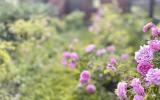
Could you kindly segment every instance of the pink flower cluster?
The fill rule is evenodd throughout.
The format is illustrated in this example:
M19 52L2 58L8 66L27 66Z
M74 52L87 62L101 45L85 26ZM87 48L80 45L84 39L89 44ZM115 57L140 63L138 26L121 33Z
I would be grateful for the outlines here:
M85 70L81 72L80 75L80 79L79 80L80 84L86 86L86 91L89 93L93 93L97 90L96 89L95 85L91 84L89 84L89 81L91 77L90 72L87 70Z
M155 67L151 64L154 57L155 52L159 52L160 50L160 42L157 38L159 35L160 37L160 32L157 26L152 23L148 23L143 27L143 31L146 32L151 29L152 35L154 38L154 40L150 40L148 43L148 45L141 46L139 51L135 52L135 59L138 64L137 65L137 72L141 74L142 76L142 82L148 86L153 85L155 85L160 86L160 69L156 68L155 69L152 67ZM139 78L133 78L130 84L130 87L131 85L133 92L134 90L135 96L133 98L133 100L144 100L145 94L145 90ZM126 93L127 83L121 82L119 82L117 88L118 92L118 96L121 100L125 100L127 98ZM124 87L125 85L125 89Z
M135 95L133 99L134 100L144 100L144 97L139 95Z
M160 69L157 68L153 69L153 65L148 64L150 63L147 64L148 63L145 64L147 72L146 70L145 75L145 81L146 81L148 85L160 85ZM152 51L154 53L155 52L159 52L160 50L160 41L156 39L152 40L151 39L148 43L149 47ZM151 27L152 32L152 36L155 37L156 37L160 36L160 32L158 27L152 23L148 23L148 24L144 26L145 27L143 28L148 27L149 30Z
M150 69L146 75L145 80L146 81L148 85L156 85L160 86L160 69L156 68L154 69Z
M153 68L153 65L148 62L142 62L137 65L137 70L141 75L145 76L147 73L149 69Z
M131 82L131 85L133 89L136 94L137 97L137 95L140 96L144 97L145 96L145 92L144 89L141 84L140 80L138 78L134 78ZM142 98L142 100L143 100L143 99Z
M137 67L137 71L143 75L144 76L146 76L146 80L150 83L153 83L157 85L157 84L155 81L154 83L153 80L157 81L157 78L158 74L155 74L155 77L153 78L153 75L151 75L154 70L155 72L159 73L159 71L156 71L159 69L153 69L153 65L151 64L149 63L151 63L153 58L155 57L153 56L155 52L159 52L160 50L160 41L156 39L153 40L151 40L147 43L149 44L145 46L138 51L140 52L136 52L136 53L135 57L138 63L139 63ZM144 32L147 32L150 28L152 32L152 36L156 38L156 37L160 36L160 32L158 27L151 22L147 24L146 24L143 29ZM153 79L152 81L152 82L150 82L151 80L150 81L147 79Z
M95 85L91 84L88 84L86 87L86 91L89 93L93 93L97 90L96 89Z
M87 84L90 79L90 75L91 76L89 71L85 70L81 72L80 77L80 83L83 84Z
M158 37L160 35L160 31L158 27L155 27L157 26L153 23L151 22L147 24L143 27L143 32L148 32L146 31L151 30L152 36L154 37Z
M154 51L160 51L160 41L158 40L152 40L148 42L150 48Z
M146 62L150 62L153 58L153 52L149 45L143 45L145 46L141 46L139 51L135 52L135 60L138 62L136 63Z
M148 45L141 46L139 51L135 52L135 60L136 60L138 64L137 66L137 70L141 75L145 76L147 73L149 69L153 68L153 65L151 63L154 57L154 52L156 52L160 50L160 41L155 39L156 40L150 40L148 43ZM159 31L158 27L151 22L147 24L143 27L143 31L146 32L151 29L152 33L152 36L156 38L157 37L160 35L160 31L159 33L158 29Z
M126 100L127 98L127 94L126 96L127 90L126 92L127 88L127 83L125 82L119 82L117 86L117 91L116 89L117 96L118 96L120 100Z
M136 94L133 99L134 100L144 100L145 93L144 89L141 84L140 80L136 78L134 78L131 83L130 85L133 89L133 90ZM119 82L117 86L117 91L116 89L117 95L118 96L120 100L127 100L127 83L125 82Z
M61 64L66 65L64 66L68 66L73 69L74 68L76 67L77 62L78 58L79 58L77 53L73 52L72 53L68 52L64 52L63 54L63 58L61 60Z

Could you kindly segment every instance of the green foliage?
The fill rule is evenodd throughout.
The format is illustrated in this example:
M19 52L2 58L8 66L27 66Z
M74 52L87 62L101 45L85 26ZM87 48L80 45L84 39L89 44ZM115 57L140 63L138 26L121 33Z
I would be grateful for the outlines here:
M26 21L22 19L16 21L15 23L9 24L9 30L16 35L17 38L27 39L33 37L37 38L37 39L41 38L42 34L44 34L44 36L51 33L55 33L56 32L54 28L48 25L47 18L36 17L32 19L31 19L27 21Z

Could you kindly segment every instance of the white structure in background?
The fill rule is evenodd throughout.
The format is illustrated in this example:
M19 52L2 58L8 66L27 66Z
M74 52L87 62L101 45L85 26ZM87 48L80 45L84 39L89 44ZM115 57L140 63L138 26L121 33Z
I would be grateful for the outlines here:
M99 1L101 0L95 0L93 1L93 5L96 9L97 8L99 7L101 2Z
M16 6L17 4L18 6L19 0L5 0L5 2L10 3Z

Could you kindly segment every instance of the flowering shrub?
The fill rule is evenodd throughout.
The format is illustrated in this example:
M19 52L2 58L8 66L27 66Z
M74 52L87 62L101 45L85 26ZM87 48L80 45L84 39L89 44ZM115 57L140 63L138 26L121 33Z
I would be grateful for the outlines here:
M84 52L82 53L78 53L79 51L77 50L77 54L78 58L76 61L76 66L75 64L73 72L76 71L80 71L78 77L79 82L77 88L77 92L76 90L77 95L81 95L84 93L85 95L90 94L91 94L96 97L96 95L101 95L101 98L105 98L107 97L99 93L101 93L103 92L107 94L108 98L115 98L113 97L114 93L114 89L116 88L116 85L121 78L128 77L126 76L132 72L128 71L130 66L128 66L128 62L129 63L133 60L128 58L130 58L129 54L125 53L118 52L118 47L117 49L115 45L109 45L106 47L100 48L99 50L98 45L91 43L93 44L89 44L80 52ZM64 59L64 58L69 60L72 64L72 53L70 52L67 52L65 51L61 59L62 62ZM65 67L66 65L70 67L69 64L65 63L62 63ZM85 96L82 96L82 98L85 98ZM72 51L72 52L76 52L76 51ZM127 74L122 74L125 73Z
M135 59L137 63L137 72L141 75L137 76L133 76L133 78L129 80L123 80L123 81L118 83L117 90L117 94L120 100L132 99L135 100L145 100L143 99L150 100L155 100L159 98L159 90L160 80L159 82L160 73L159 64L157 67L159 60L156 59L160 56L156 56L159 52L159 46L160 46L158 38L160 36L160 32L158 27L151 22L150 22L143 27L143 31L146 32L150 30L151 30L152 35L152 39L149 41L147 45L141 46L139 51L135 52ZM120 84L124 83L122 84L126 84L125 87L126 85L125 89L124 86ZM137 77L139 78L136 78Z
M134 15L134 14L130 16L126 14L122 15L119 13L117 13L115 9L107 8L102 8L102 10L107 10L100 12L96 13L94 21L89 28L90 33L85 33L85 37L81 38L78 34L77 36L71 40L71 42L68 47L65 48L64 52L68 52L71 53L76 52L79 58L76 61L74 68L71 73L75 73L76 78L78 82L76 90L74 92L76 99L81 100L86 99L97 100L97 98L104 99L108 98L111 99L117 99L114 93L116 86L121 79L133 79L129 76L138 76L138 73L134 72L134 68L135 64L133 63L133 59L132 55L135 48L137 48L137 44L141 44L141 39L146 39L146 34L138 34L142 32L138 27L142 26L146 20L140 15ZM142 95L137 95L133 98L144 98L142 83L138 85L134 86L134 91ZM146 65L148 69L154 66L149 62L147 63L140 63L136 70L142 71ZM120 93L117 95L123 95L126 99L128 96L126 89L128 89L127 82L123 81L124 85L122 84L124 89L118 91L124 91L122 94ZM67 64L62 64L65 66L69 66L69 63L72 62L72 58L67 59ZM152 58L152 52L146 52L149 56L147 60ZM63 54L61 54L61 61L64 59ZM143 73L140 74L144 74L149 70L145 69ZM121 16L123 20L116 21ZM127 26L134 26L137 28L135 29ZM147 46L146 49L140 51L143 52L148 50ZM137 16L142 20L136 20ZM136 89L140 87L140 91ZM131 21L130 19L135 20L137 21ZM142 58L137 57L138 60ZM139 55L141 54L136 54Z
M159 74L159 46L159 40L157 39L148 42L149 47L153 49L149 50L147 46L141 46L144 48L137 53L137 61L138 59L137 69L138 73L135 72L135 65L133 62L133 53L134 49L137 49L137 44L141 44L141 40L146 38L146 34L138 34L142 32L138 28L145 22L145 18L134 13L121 15L115 5L113 8L107 5L107 8L103 8L96 14L93 22L90 23L95 27L90 27L88 32L88 27L83 21L83 13L77 11L67 15L62 19L52 16L46 14L48 10L42 5L33 7L34 3L30 5L28 3L20 5L5 4L0 2L1 7L0 8L1 13L0 16L0 41L1 39L0 48L0 97L7 98L5 100L107 100L116 100L116 94L122 98L140 99L150 95L153 91L152 90L156 91L158 90L151 85L151 92L144 87L144 81L140 81L145 78L147 85L153 84L160 85L158 78ZM150 29L155 39L158 35L156 26L152 23L150 27L146 26L146 30ZM114 91L118 83L118 89L115 95ZM128 84L130 80L131 85L129 88ZM15 0L22 2L27 0ZM8 2L13 0L3 0ZM131 76L135 76L134 81ZM139 80L137 76L141 76ZM131 87L134 91L130 91ZM141 11L136 11L141 13ZM125 81L125 79L129 80Z

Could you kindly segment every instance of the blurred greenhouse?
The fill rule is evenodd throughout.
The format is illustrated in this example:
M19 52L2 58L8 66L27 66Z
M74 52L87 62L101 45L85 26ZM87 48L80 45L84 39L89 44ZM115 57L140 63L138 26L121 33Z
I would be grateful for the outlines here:
M0 100L160 100L160 66L160 9L160 0L0 0Z

